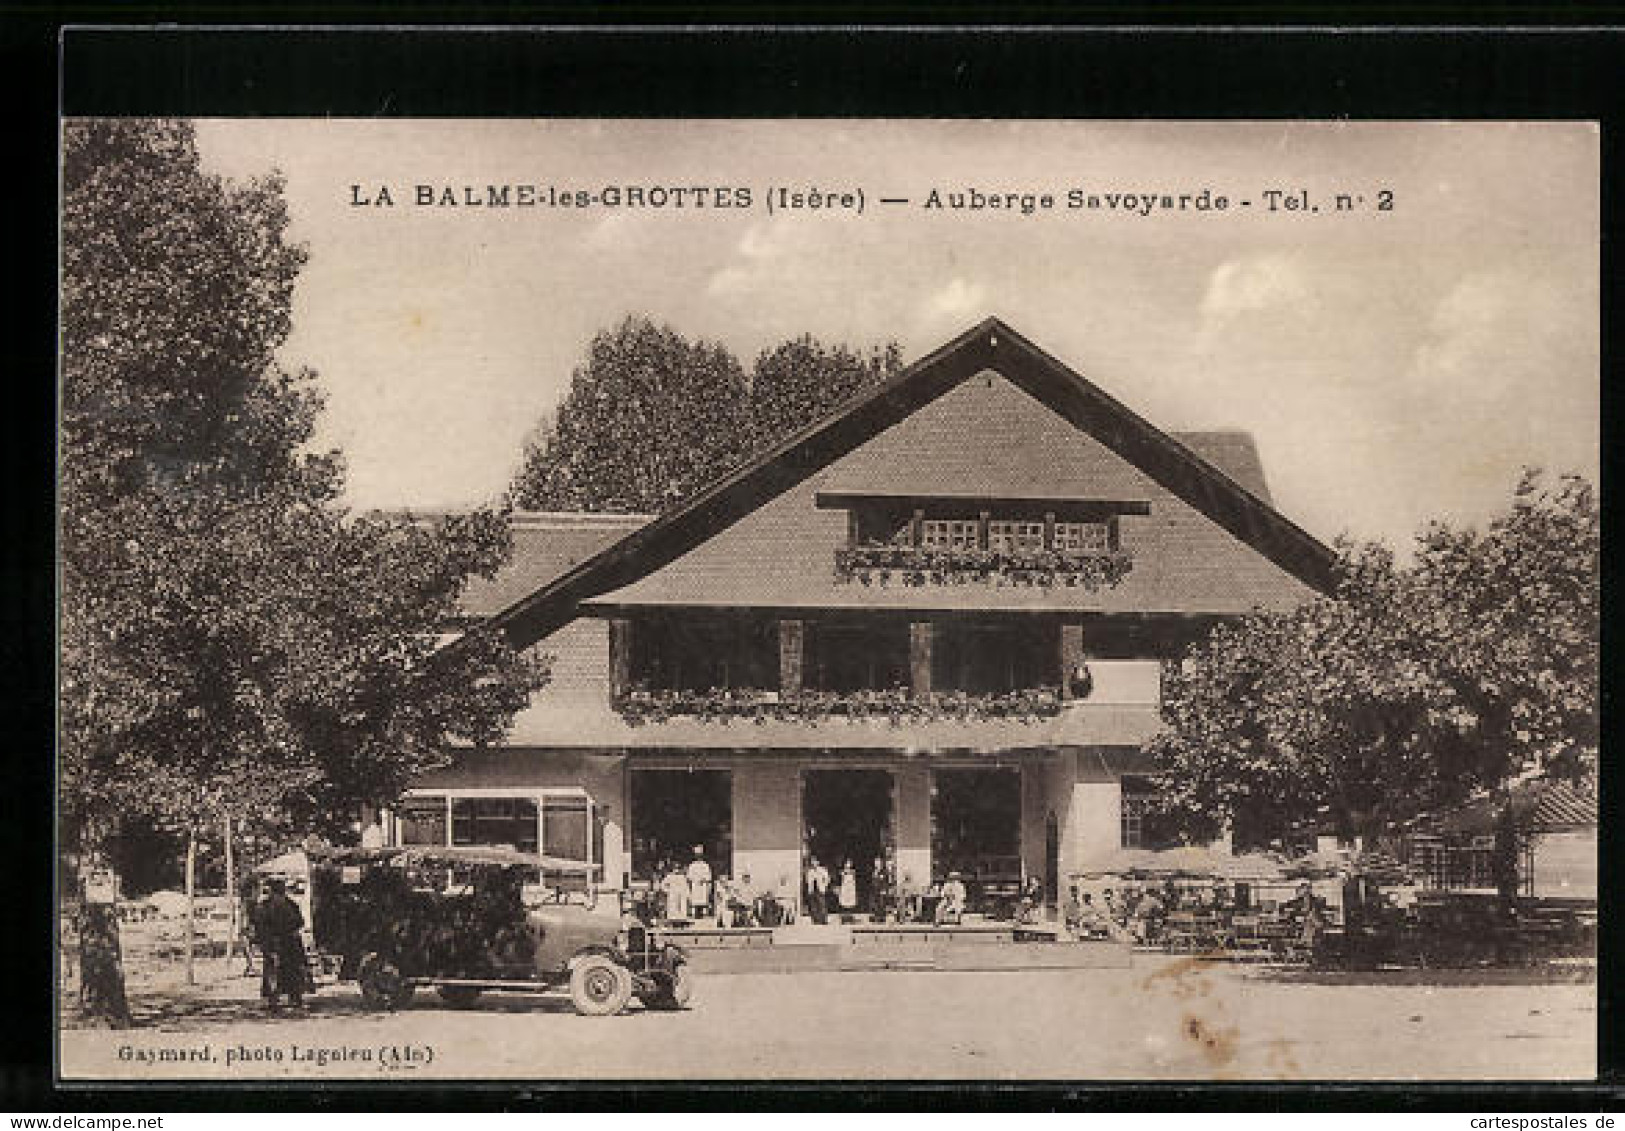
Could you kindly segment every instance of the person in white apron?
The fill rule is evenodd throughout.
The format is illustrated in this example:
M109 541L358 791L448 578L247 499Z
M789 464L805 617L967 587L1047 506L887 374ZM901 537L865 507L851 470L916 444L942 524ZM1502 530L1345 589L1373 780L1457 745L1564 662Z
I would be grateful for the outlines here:
M713 914L718 910L713 901L713 875L710 867L705 859L703 846L696 844L693 848L693 858L687 868L686 876L689 890L688 898L692 914L697 916L703 914Z
M666 899L666 919L671 920L687 921L691 918L689 881L682 871L674 867L665 877L662 884Z
M843 915L850 915L855 913L858 903L857 880L855 868L851 860L847 859L842 866L838 892L838 900Z

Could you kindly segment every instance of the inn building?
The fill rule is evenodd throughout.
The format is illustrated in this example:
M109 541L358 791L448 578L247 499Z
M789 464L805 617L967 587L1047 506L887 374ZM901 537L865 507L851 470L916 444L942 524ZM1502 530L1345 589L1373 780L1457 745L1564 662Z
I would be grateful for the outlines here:
M835 869L849 859L865 887L875 859L892 859L899 881L924 886L956 870L988 896L1038 876L1052 900L1067 876L1140 839L1149 765L1140 744L1158 728L1162 667L1217 623L1259 608L1290 608L1330 587L1332 553L1274 508L1254 443L1244 432L1165 433L995 318L981 323L665 516L527 514L516 517L514 561L466 594L466 612L551 658L551 677L497 748L460 750L451 765L420 780L383 822L393 843L504 844L592 862L610 888L648 880L664 860L685 862L700 844L715 869L795 899L810 856Z

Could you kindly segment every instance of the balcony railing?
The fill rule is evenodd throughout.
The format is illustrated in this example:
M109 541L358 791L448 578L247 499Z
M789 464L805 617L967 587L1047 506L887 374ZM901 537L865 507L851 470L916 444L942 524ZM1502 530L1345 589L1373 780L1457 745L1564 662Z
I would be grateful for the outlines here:
M1115 586L1131 571L1132 556L1124 550L1069 551L1036 549L1016 550L967 547L961 548L924 547L886 543L866 543L835 550L835 575L838 581L882 586L895 582L906 586L947 585L975 583L999 586L1075 587L1091 590Z
M677 717L709 722L754 721L798 721L811 725L836 718L880 720L899 726L909 722L949 720L962 721L995 719L1031 723L1057 715L1063 706L1059 688L1043 687L985 694L949 691L915 695L904 689L843 692L805 691L789 696L778 692L728 689L698 691L634 690L614 701L614 707L630 724L661 723Z

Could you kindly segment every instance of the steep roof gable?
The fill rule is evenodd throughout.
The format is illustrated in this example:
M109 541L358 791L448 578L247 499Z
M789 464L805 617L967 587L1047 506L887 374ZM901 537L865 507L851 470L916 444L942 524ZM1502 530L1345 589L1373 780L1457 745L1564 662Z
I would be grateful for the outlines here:
M989 318L820 421L813 423L676 510L634 532L494 615L489 623L505 632L516 646L529 645L573 618L578 602L627 585L664 566L985 369L996 372L1107 447L1286 572L1315 589L1328 592L1332 584L1332 552L1258 496L1171 435L1160 430L995 318Z

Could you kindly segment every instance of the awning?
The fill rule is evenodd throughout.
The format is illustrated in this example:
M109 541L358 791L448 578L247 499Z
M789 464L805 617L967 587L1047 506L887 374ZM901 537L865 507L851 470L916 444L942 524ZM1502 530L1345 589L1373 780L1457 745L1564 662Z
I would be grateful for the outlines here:
M1271 857L1257 853L1234 855L1211 847L1181 846L1163 850L1141 849L1120 849L1074 875L1082 877L1099 876L1119 876L1129 878L1203 878L1241 881L1279 879L1283 875L1281 865Z

